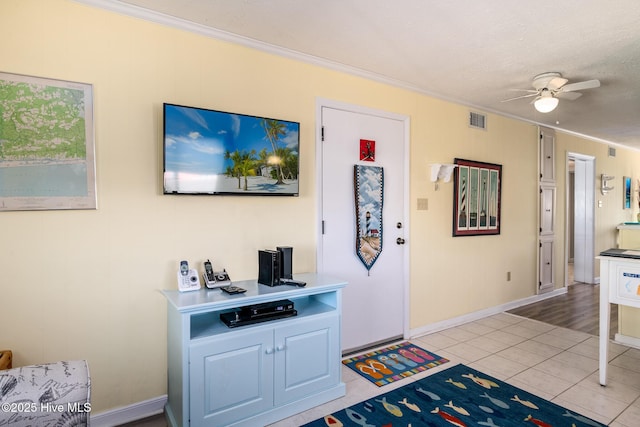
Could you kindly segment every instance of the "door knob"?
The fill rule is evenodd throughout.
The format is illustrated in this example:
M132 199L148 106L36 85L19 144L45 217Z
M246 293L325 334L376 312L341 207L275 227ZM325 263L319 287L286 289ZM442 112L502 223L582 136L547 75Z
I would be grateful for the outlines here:
M403 238L399 237L396 239L396 243L399 245L401 245L405 244L405 240Z

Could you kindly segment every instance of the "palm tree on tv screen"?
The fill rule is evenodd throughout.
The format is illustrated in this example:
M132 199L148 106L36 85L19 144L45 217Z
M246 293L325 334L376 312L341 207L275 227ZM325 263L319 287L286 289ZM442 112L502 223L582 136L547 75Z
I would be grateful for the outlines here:
M232 153L228 151L225 152L225 159L232 160L233 164L227 167L226 175L238 178L238 189L241 189L241 178L244 177L244 191L248 190L248 182L247 177L256 175L255 167L256 168L255 150L247 151L245 150L241 151L237 150Z
M297 157L295 153L288 147L282 148L277 148L276 156L280 159L280 164L282 171L283 178L291 179L295 179L298 174L298 169Z
M281 136L286 135L286 125L278 120L270 119L261 119L260 123L265 131L267 138L271 144L274 156L278 156L278 142ZM282 160L274 162L277 169L277 180L276 184L284 184L284 176L282 166Z

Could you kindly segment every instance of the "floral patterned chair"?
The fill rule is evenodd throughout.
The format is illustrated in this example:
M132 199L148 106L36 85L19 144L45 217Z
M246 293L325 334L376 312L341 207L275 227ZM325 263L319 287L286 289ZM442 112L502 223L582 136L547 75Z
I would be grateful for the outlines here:
M63 361L52 363L26 366L0 371L0 426L22 427L33 426L46 427L89 426L90 400L90 377L87 363L84 359L78 361Z

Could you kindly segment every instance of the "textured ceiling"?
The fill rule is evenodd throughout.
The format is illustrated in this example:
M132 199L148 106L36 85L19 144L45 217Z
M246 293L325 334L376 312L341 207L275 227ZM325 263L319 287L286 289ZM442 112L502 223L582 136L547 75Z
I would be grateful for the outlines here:
M640 149L640 0L492 0L488 1L448 0L83 0L79 1L170 24L172 20L185 28L186 23L196 23L198 28L212 27L215 36L290 56L302 53L301 58L381 80L440 98L471 106L477 110L498 113L601 140ZM560 72L570 83L599 78L602 87L583 91L579 99L572 101L562 99L556 110L545 115L534 110L530 98L506 102L500 101L522 94L509 89L530 89L532 77L545 72Z

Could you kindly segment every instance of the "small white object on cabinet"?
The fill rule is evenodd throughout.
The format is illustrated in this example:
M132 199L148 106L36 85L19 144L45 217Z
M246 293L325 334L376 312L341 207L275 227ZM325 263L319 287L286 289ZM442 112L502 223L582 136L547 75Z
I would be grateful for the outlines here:
M195 269L190 269L187 261L184 260L180 262L180 268L177 273L178 289L181 292L200 290L201 286L199 278L198 273Z

